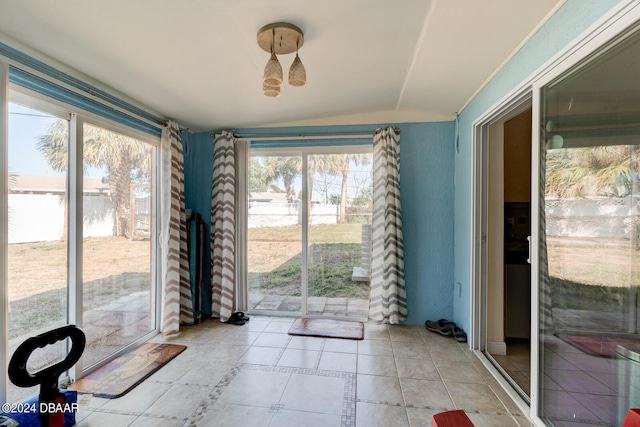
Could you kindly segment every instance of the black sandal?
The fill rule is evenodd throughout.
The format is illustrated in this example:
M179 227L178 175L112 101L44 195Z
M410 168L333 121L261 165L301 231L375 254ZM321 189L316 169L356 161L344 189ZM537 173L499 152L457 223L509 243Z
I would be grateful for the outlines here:
M247 321L242 317L238 315L240 313L233 313L225 323L237 325L244 325Z
M234 315L237 315L238 318L243 320L246 322L248 322L250 320L249 316L246 316L244 312L238 311L239 312L235 312Z

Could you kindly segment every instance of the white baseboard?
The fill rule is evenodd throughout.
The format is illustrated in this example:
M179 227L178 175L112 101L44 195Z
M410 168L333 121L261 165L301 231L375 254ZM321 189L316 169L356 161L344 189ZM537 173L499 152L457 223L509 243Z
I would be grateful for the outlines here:
M487 342L487 350L490 354L499 355L506 355L507 348L505 342Z

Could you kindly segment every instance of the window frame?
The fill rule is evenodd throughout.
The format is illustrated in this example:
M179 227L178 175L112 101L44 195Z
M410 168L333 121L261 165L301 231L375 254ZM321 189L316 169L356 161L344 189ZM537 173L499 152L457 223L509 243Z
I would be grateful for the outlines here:
M68 104L26 88L9 82L9 64L0 60L0 168L6 172L8 164L8 104L15 103L39 110L58 117L69 120L69 160L67 198L68 196L68 238L67 249L68 253L67 280L67 324L83 325L82 312L83 297L82 292L82 266L83 248L82 244L83 226L82 198L83 194L83 127L85 123L103 128L139 140L153 147L151 173L152 192L151 211L151 273L152 327L150 331L108 357L88 367L84 367L82 358L60 381L74 381L146 341L159 333L160 323L160 283L161 275L159 258L160 218L160 182L159 175L160 153L160 135L156 136ZM0 308L2 312L0 319L0 341L4 347L8 341L8 262L7 251L3 250L0 256ZM3 172L0 176L0 186L2 193L0 200L0 246L4 248L8 245L7 218L8 200L8 175ZM9 381L7 376L3 375L0 381L0 400L5 402L8 396ZM7 371L10 355L0 352L0 369Z

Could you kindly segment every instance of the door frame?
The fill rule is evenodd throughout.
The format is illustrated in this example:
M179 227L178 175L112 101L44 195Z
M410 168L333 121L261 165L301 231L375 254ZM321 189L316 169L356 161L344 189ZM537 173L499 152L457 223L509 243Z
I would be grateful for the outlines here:
M524 413L529 413L531 404L519 394L510 380L505 377L506 372L497 367L486 354L488 350L506 349L504 342L488 342L488 311L488 270L489 260L488 241L489 217L488 213L491 171L490 166L489 146L492 142L489 129L493 126L501 126L507 121L534 107L533 93L530 87L525 87L503 104L480 119L473 125L472 180L472 249L471 288L472 320L470 345L486 366ZM531 355L537 354L537 336L531 335ZM497 138L502 142L503 134ZM535 291L532 286L532 298ZM497 173L504 173L502 169ZM499 142L494 139L493 143Z

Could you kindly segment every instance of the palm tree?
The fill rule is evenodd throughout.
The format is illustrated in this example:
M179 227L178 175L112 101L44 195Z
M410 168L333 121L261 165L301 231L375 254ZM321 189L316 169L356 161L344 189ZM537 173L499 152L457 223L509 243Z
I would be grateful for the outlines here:
M311 212L311 206L313 198L313 191L316 173L323 175L329 174L330 175L336 175L340 173L343 160L341 155L311 155L308 159L308 198L307 202L309 215Z
M632 193L634 183L637 179L638 171L631 167L631 155L630 146L600 146L596 147L583 147L570 150L555 150L548 153L546 163L546 173L545 194L553 194L564 198L571 197L599 196L626 197Z
M146 144L137 140L100 127L84 124L83 165L85 172L88 167L105 168L107 173L106 179L110 190L110 196L115 208L114 235L119 236L132 237L129 227L131 204L131 189L132 177L136 180L148 180L150 173L151 148ZM39 150L45 157L50 167L57 171L66 171L68 162L68 139L67 121L60 119L52 123L47 134L40 137L37 145Z
M342 180L340 202L339 223L347 223L347 216L346 209L348 192L347 191L347 182L350 171L350 165L352 161L356 165L370 164L372 160L372 154L368 153L354 153L343 155L341 165Z
M267 190L269 183L269 179L268 172L265 166L257 158L253 157L249 160L248 173L248 190L250 193L257 192L263 192Z
M635 249L640 249L640 223L637 218L637 200L639 189L640 167L634 145L612 146L583 147L570 150L553 150L547 154L545 193L556 195L562 198L594 196L604 196L618 198L631 197L633 231L631 235L632 244Z
M293 186L293 181L301 172L301 158L297 156L287 156L285 157L268 157L266 163L269 179L271 181L281 178L282 179L287 196L287 200L290 204L293 200L295 192Z

